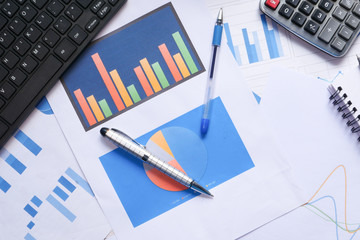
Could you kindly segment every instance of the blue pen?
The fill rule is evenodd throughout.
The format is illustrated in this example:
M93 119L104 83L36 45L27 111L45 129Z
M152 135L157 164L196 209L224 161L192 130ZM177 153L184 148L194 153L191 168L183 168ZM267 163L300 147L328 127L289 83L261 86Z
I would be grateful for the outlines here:
M213 51L212 51L210 67L207 84L205 96L204 106L203 113L201 121L201 134L204 135L207 133L209 127L210 115L210 105L212 97L214 84L214 77L215 65L217 53L217 51L221 44L221 40L223 27L223 12L222 7L219 11L218 15L214 29L212 45L213 47Z

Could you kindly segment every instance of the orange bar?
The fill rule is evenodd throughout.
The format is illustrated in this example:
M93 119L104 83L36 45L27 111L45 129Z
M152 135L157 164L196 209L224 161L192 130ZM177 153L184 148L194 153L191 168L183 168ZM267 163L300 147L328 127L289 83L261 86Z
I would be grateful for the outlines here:
M159 46L159 49L164 59L172 74L176 82L180 81L182 78L180 73L176 66L176 65L169 52L165 44L163 44Z
M104 82L116 106L118 110L119 111L123 110L125 107L108 73L98 53L92 55L92 58Z
M154 93L145 75L140 66L139 66L134 69L134 70L144 90L147 96L149 96L153 94Z
M134 104L133 103L119 75L117 71L118 70L114 70L110 72L110 74L121 96L126 106L127 107L128 107Z
M99 122L103 120L104 120L104 116L101 111L99 106L93 95L92 95L88 97L87 96L87 101L88 101L93 112L94 113L97 120Z
M90 126L94 125L96 122L95 118L88 104L87 103L85 98L81 90L82 89L76 89L78 90L74 91L75 96L85 116Z
M157 92L161 90L161 89L160 85L152 69L151 68L149 63L147 59L145 58L141 60L140 59L140 63L145 72L146 75L150 82L150 83L156 93Z
M185 78L191 75L190 74L190 73L181 55L180 54L180 53L177 54L173 56L173 57L183 76Z

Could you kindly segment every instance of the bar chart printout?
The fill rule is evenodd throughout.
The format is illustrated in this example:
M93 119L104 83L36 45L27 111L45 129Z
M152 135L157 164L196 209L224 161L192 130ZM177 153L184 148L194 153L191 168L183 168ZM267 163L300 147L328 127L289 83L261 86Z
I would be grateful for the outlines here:
M83 126L86 131L126 111L203 72L204 68L171 3L168 3L121 28L101 38L92 44L63 76L62 83Z

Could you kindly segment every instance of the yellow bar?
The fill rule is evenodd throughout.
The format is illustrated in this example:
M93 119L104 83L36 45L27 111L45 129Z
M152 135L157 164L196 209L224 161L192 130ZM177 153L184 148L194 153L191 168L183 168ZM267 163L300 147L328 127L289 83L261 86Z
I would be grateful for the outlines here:
M126 106L127 107L128 107L134 104L133 103L122 81L117 71L118 70L114 70L110 72L110 74L121 96Z
M97 120L99 122L105 119L104 118L104 117L100 109L98 104L95 99L93 95L92 95L88 97L87 96L87 101L88 101L91 108L93 112L94 113Z
M190 73L181 55L180 54L179 52L177 55L176 53L173 57L177 65L180 70L180 71L183 76L183 78L185 78L191 75L190 74Z
M152 85L154 91L157 92L161 90L160 84L159 83L147 59L145 58L141 60L140 59L140 63L142 67L143 68L146 75L149 80L151 85Z

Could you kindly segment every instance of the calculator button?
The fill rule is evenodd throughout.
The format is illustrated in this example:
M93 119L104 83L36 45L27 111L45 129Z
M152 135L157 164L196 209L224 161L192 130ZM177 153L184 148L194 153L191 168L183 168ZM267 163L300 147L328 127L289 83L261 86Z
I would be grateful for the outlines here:
M316 9L312 15L311 18L317 22L321 24L322 23L323 23L326 17L326 14L322 11L318 9Z
M353 12L356 16L360 17L360 4L358 3L353 10Z
M331 46L332 47L336 49L336 50L341 51L343 50L346 44L347 43L339 38L336 38L332 41Z
M279 12L280 15L288 19L290 18L293 13L294 10L289 6L285 4L283 4L280 9Z
M292 22L301 27L305 22L306 21L306 17L302 14L298 12L297 11L291 20Z
M320 26L318 24L311 20L309 20L305 25L304 29L308 32L313 35L317 32Z
M353 31L348 28L349 27L343 26L339 32L338 35L344 39L347 40L349 40L353 34Z
M318 37L321 40L327 43L329 43L332 37L333 37L340 25L341 24L332 18L330 18L321 32Z
M358 27L360 20L353 15L349 15L349 16L346 21L345 23L352 28L355 29Z
M343 21L345 18L347 14L347 11L346 11L340 7L336 7L336 8L332 14L334 17L341 21Z
M286 3L295 8L297 7L300 1L301 0L286 0Z
M334 4L329 0L321 0L321 2L319 4L319 8L327 12L329 12L333 6Z
M280 0L267 0L265 3L265 5L269 7L274 10L276 9L280 2Z
M319 0L308 0L309 2L313 4L317 4Z
M312 12L313 8L313 5L310 4L304 1L304 3L303 1L299 7L299 11L303 13L308 16Z
M341 0L339 4L341 4L339 5L345 8L345 9L350 10L352 7L354 3L354 0Z

